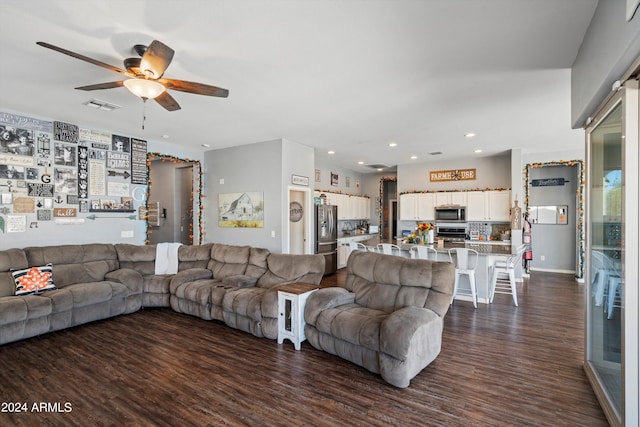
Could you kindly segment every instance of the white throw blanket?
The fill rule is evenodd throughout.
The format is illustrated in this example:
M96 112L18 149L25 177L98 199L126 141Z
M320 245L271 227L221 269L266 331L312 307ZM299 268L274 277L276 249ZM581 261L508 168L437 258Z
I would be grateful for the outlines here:
M181 243L159 243L156 248L155 269L155 274L176 274L178 271L178 249L181 245Z

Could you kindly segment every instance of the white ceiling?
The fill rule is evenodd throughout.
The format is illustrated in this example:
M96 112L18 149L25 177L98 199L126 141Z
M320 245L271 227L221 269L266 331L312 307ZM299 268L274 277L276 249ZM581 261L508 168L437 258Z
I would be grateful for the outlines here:
M570 70L598 0L134 0L4 0L0 1L0 37L0 109L68 122L152 141L162 141L203 150L201 143L213 149L283 138L314 147L319 158L326 158L328 150L336 150L332 162L357 171L372 171L356 161L394 165L473 155L473 149L482 148L485 156L520 147L526 152L582 149L583 131L570 129ZM124 88L88 92L73 90L78 86L121 80L121 75L36 45L36 41L44 41L122 68L122 59L133 56L132 45L147 44L156 38L177 51L164 77L201 82L229 89L229 98L215 98L172 91L171 95L180 103L182 110L169 113L153 101L146 104L146 130L141 129L143 103ZM123 107L111 113L89 108L82 104L94 97ZM473 140L463 137L468 131L478 134ZM436 150L444 153L437 158L427 154Z

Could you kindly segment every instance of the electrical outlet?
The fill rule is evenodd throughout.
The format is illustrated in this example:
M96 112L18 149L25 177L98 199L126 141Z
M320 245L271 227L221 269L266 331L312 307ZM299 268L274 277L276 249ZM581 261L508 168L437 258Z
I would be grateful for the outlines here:
M125 231L121 231L121 238L130 238L134 237L134 231L132 230L123 230Z
M543 255L541 255L540 258L541 261L545 261L545 256Z
M272 230L271 233L271 237L274 238L276 237L276 233L275 230Z

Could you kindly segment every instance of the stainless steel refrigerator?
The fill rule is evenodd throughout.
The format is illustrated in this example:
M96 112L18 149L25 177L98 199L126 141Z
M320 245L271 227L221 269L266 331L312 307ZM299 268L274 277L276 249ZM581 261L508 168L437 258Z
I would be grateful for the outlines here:
M331 205L315 205L315 239L314 250L316 254L323 254L325 258L325 275L336 273L337 267L337 206Z

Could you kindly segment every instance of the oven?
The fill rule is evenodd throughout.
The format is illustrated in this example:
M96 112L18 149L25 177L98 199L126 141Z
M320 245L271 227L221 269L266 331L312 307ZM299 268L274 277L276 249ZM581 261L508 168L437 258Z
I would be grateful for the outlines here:
M436 234L437 238L442 239L448 242L463 242L467 239L468 231L468 224L464 223L456 222L448 223L444 222L436 223Z

